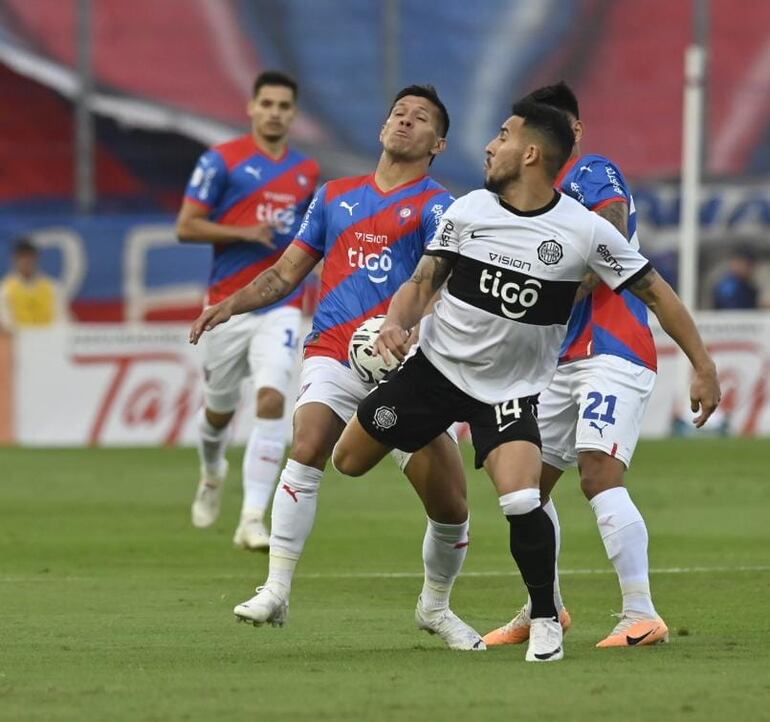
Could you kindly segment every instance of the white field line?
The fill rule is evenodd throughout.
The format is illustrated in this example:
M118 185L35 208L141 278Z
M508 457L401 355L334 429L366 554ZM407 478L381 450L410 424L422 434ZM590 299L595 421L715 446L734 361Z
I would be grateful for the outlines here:
M654 568L650 570L651 575L676 575L706 573L726 573L730 572L761 573L770 572L770 565L748 565L744 566L707 566ZM421 579L424 575L419 572L348 572L332 573L323 572L298 574L298 579L316 579L321 580L330 579ZM73 576L59 577L54 574L41 574L32 576L0 576L0 583L55 582L93 582L100 581L102 577L90 576ZM461 577L480 578L497 578L519 576L515 570L500 570L496 571L471 571L462 573ZM614 574L614 570L610 568L602 569L560 569L560 576L585 576ZM235 578L231 575L225 578Z

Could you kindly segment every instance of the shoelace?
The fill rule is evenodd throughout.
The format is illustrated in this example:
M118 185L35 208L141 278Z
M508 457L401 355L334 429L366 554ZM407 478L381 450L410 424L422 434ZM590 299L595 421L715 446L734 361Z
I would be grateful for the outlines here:
M509 631L518 627L530 625L531 621L527 609L527 605L525 604L513 619L503 626L503 631Z
M610 614L620 620L614 628L611 634L613 635L626 632L632 626L643 618L641 617L635 617L627 615L623 613L618 613L613 612Z

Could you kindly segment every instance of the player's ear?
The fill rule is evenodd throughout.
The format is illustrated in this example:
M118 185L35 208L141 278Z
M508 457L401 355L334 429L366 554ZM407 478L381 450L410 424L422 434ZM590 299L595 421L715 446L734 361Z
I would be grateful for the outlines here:
M443 152L446 148L446 138L437 138L436 142L431 150L431 154L435 157Z
M572 127L573 132L575 136L575 143L579 143L581 140L584 133L584 125L582 120L577 119L573 122Z
M523 164L528 166L535 165L542 156L542 152L539 146L532 144L526 145L522 158Z

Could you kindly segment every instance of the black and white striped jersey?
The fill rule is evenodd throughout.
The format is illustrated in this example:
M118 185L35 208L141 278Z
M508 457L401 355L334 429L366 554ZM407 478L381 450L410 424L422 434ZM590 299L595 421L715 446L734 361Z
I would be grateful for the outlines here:
M487 190L476 190L458 199L448 208L426 253L451 257L456 262L431 316L423 320L419 345L432 364L459 388L480 401L494 404L539 393L547 387L556 369L559 351L578 287L589 268L617 292L650 270L650 264L610 223L571 198L556 191L552 202L537 211L520 212Z

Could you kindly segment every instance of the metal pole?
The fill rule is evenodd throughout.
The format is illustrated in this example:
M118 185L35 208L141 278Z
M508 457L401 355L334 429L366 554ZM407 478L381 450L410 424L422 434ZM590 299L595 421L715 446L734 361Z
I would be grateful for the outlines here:
M400 71L399 42L400 18L400 0L385 0L383 7L383 67L384 71L383 82L385 110L389 107L395 95L399 91Z
M75 143L75 197L77 209L81 213L89 213L93 211L96 199L94 163L94 145L95 137L93 117L91 110L91 100L93 92L92 57L92 0L78 0L77 13L77 67L80 83L76 104Z
M698 45L690 45L685 52L685 78L683 124L681 195L681 213L680 220L681 232L679 252L679 295L690 309L696 308L697 294L697 254L699 199L699 193L701 178L701 163L704 70L706 53L704 48Z

